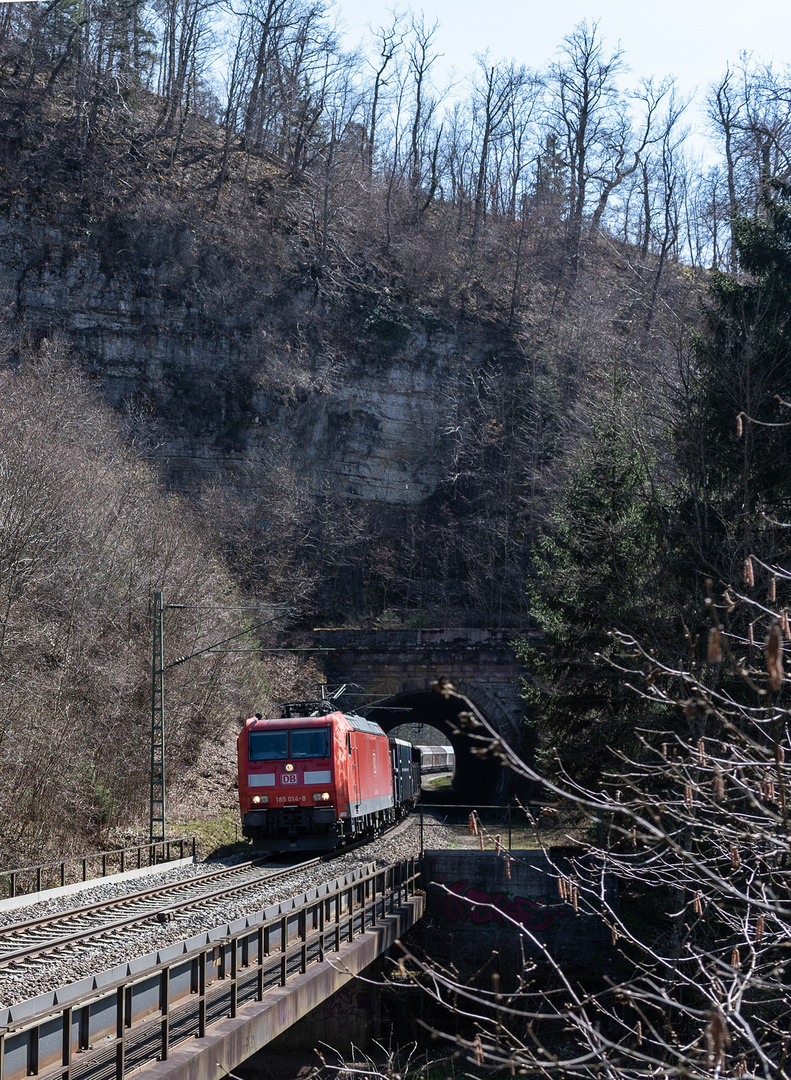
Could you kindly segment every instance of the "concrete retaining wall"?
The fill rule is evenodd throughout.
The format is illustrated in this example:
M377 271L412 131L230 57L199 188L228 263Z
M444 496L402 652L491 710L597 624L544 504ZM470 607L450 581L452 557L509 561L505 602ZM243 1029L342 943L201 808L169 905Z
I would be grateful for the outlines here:
M494 951L519 963L523 954L528 957L543 957L548 953L553 959L599 967L610 960L611 932L595 913L585 911L581 902L578 910L560 895L558 866L566 873L570 868L569 860L561 855L553 864L540 849L510 852L510 878L505 854L443 850L425 852L424 870L427 893L427 916L445 940L446 946L458 961L475 964L490 959ZM608 901L616 900L615 882L607 882Z

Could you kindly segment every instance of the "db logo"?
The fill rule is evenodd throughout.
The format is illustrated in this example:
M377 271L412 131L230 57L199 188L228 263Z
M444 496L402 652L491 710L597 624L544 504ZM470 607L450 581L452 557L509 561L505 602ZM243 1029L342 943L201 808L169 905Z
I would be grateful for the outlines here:
M298 778L296 774L290 773L283 773L281 779L284 784L294 784L298 783Z

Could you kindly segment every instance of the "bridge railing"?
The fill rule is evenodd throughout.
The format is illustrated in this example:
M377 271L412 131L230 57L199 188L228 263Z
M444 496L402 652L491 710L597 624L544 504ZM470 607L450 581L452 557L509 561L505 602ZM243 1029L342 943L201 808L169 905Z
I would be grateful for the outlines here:
M184 941L158 952L159 961L129 977L115 978L89 978L57 992L58 1005L36 1009L35 1001L0 1011L0 1080L18 1080L33 1076L43 1080L78 1080L99 1075L117 1080L150 1061L166 1061L174 1046L205 1036L214 1023L236 1015L245 1004L262 1001L269 989L285 986L290 979L337 952L346 944L373 927L417 892L421 864L413 859L378 870L360 870L314 892L313 897L296 906L290 901L280 906L277 915L246 917L244 928L223 927L197 948Z
M29 894L130 870L169 862L196 854L196 837L182 837L153 844L142 844L75 857L55 862L19 868L0 870L0 900Z

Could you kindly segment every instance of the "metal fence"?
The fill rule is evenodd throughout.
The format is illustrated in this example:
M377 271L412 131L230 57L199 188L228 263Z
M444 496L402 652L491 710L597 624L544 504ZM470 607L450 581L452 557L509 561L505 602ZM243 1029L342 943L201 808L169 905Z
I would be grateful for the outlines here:
M419 807L420 829L420 851L433 847L461 847L481 850L511 850L545 846L563 841L578 828L578 823L571 819L566 809L555 805L525 805L513 800L506 804L489 805L421 803Z
M103 980L99 990L93 978L56 992L57 1003L35 1013L36 1001L0 1011L0 1080L14 1080L34 1076L42 1080L118 1080L145 1063L165 1060L176 1045L205 1036L213 1024L235 1015L244 1004L262 1000L269 989L286 985L289 979L320 962L394 912L418 891L419 861L412 859L380 870L364 869L319 889L297 906L283 905L275 917L246 917L244 928L230 934L231 927L220 928L215 940L190 950L188 941L154 954L180 953L168 961L147 965L132 977Z
M41 865L0 871L0 899L17 897L98 877L105 877L109 874L165 863L177 859L196 855L196 836L179 838L155 844L146 844L92 854Z

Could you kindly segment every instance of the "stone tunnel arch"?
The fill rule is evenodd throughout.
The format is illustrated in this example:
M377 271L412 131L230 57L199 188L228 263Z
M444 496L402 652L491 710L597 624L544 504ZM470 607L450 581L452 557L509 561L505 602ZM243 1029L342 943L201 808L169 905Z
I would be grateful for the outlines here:
M363 711L388 731L406 722L403 707L414 708L414 722L424 722L445 733L458 758L453 790L456 799L480 804L506 798L517 786L516 776L490 760L473 754L469 737L454 730L466 697L493 728L515 751L529 761L532 755L532 742L524 721L525 708L520 681L524 671L514 651L514 637L531 637L531 632L502 629L459 628L365 630L352 628L326 628L313 631L314 642L321 648L325 676L330 689L350 684L349 698L340 700L345 711ZM443 681L451 688L446 695L433 688Z
M482 746L463 730L458 716L469 708L464 698L456 694L444 695L432 690L415 690L397 694L367 711L370 718L374 720L388 733L404 724L420 724L437 729L442 734L443 742L452 746L455 754L455 765L451 790L454 800L464 804L487 804L501 799L507 788L507 778L498 758L476 755L473 750Z

